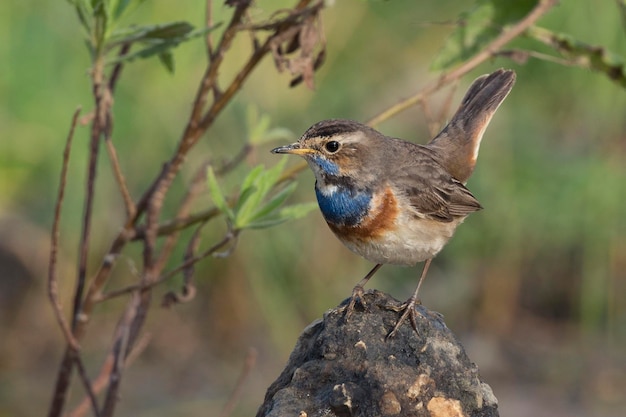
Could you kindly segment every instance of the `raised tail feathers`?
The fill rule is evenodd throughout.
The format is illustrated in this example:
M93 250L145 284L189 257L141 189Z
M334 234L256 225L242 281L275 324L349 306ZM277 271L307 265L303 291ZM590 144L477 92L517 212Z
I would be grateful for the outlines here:
M436 151L442 164L450 174L463 183L468 180L474 168L483 134L496 111L511 90L515 82L516 76L514 71L500 69L490 74L481 76L475 80L469 88L455 114L446 126L427 146Z

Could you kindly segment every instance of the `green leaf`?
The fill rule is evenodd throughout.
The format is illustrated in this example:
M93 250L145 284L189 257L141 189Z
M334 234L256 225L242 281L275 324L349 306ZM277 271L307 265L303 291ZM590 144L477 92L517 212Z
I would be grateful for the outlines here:
M252 186L256 182L259 175L261 175L264 170L264 166L263 165L259 165L254 168L254 169L250 171L244 180L241 187L242 191Z
M297 184L294 182L292 182L274 195L264 204L260 206L260 208L256 210L249 220L252 222L261 219L267 216L273 212L284 203L287 199L295 190Z
M194 27L187 22L183 21L179 22L174 22L162 25L155 25L148 30L147 31L145 37L149 39L156 39L171 40L181 38L183 38L187 35L193 31Z
M269 115L263 114L257 122L253 125L249 127L249 133L248 135L250 144L257 144L262 137L263 137L265 133L269 128L271 123L271 119Z
M317 202L311 202L307 203L303 203L291 205L284 208L280 210L279 215L280 216L289 220L293 220L301 218L308 214L312 211L318 208Z
M269 115L265 114L260 115L256 106L249 105L246 110L246 126L248 134L248 140L250 144L258 145L273 141L282 140L289 140L295 136L293 132L287 128L281 127L270 128L271 124L271 119Z
M626 89L626 59L623 57L612 52L601 46L592 45L579 41L567 34L553 32L543 28L536 27L532 27L527 30L528 36L545 44L551 47L568 59L573 60L579 66L603 73L620 86Z
M155 40L173 40L182 39L193 31L193 26L187 22L172 22L172 23L153 25L134 26L114 31L111 36L109 42L110 47L125 43L136 42L152 42Z
M108 28L109 10L108 12L107 2L103 0L92 0L91 3L93 19L93 27L91 33L93 38L94 46L97 51L101 49L105 42Z
M173 55L171 51L166 51L158 55L160 61L164 66L169 73L172 74L174 73L175 67Z
M115 22L116 21L120 20L124 15L130 13L146 0L110 0L109 6L111 10L111 15Z
M207 183L211 197L214 203L219 210L226 215L228 219L232 222L234 220L234 216L233 212L229 206L220 187L218 183L212 166L207 167Z
M155 44L148 46L134 53L119 57L109 62L109 64L115 64L121 62L131 62L138 58L144 59L151 57L155 55L160 55L168 52L176 46L178 45L178 43L172 42L160 42Z
M257 195L263 191L258 188L259 180L265 173L263 165L258 165L245 178L242 185L240 195L235 205L234 214L235 219L234 223L236 227L243 227L247 221L255 207L264 196Z
M235 218L239 220L247 215L248 207L250 206L246 206L246 203L252 195L258 192L257 186L252 185L248 187L243 189L242 190L233 210L235 214Z
M149 30L142 31L140 30L132 33L126 37L120 37L117 31L115 41L108 43L109 49L121 43L134 42L142 42L147 45L143 48L133 53L117 57L107 62L109 64L116 64L120 62L129 62L139 58L143 59L170 52L175 47L184 42L197 38L218 27L220 25L215 25L209 28L205 28L193 31L180 36L175 36L177 32L182 34L184 26L176 24L166 25L169 29L161 27L159 29Z
M449 37L431 65L431 70L444 70L468 59L497 37L505 26L520 20L534 8L539 0L477 0L474 9L460 13L456 28Z
M303 217L312 211L317 208L317 203L312 202L310 203L305 203L292 205L285 207L279 211L276 215L267 217L257 221L248 224L246 228L255 229L268 228L285 222L290 220L294 220Z
M269 192L275 185L286 163L286 158L282 158L281 161L269 170L263 170L258 174L254 176L254 181L248 186L255 189L249 194L243 203L236 205L240 208L235 211L235 219L234 223L237 228L245 228L247 224L251 221L259 207ZM244 185L248 185L249 181L244 181Z
M76 11L80 21L82 25L88 33L91 33L92 28L93 24L93 10L89 1L90 0L68 0L69 3L73 5Z
M261 164L249 172L243 182L240 193L233 208L230 208L218 183L213 169L209 167L207 171L207 182L211 196L217 208L226 215L235 230L239 230L251 228L264 228L303 216L316 206L316 203L296 205L280 208L297 187L295 181L272 194L281 178L287 159L283 157L280 162L271 168L266 170Z
M286 165L288 158L289 157L283 156L279 162L271 168L272 169L267 170L267 175L269 180L272 184L272 186L277 182L281 175Z
M245 116L246 120L246 127L250 130L252 125L253 126L257 123L259 115L258 114L258 107L252 104L249 104L246 108L246 112Z

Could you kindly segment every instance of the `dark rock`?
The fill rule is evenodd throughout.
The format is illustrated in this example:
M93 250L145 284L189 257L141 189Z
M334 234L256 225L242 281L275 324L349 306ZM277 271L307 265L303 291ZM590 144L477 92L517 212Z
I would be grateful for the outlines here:
M264 402L257 413L257 417L333 417L430 416L434 417L453 416L491 417L498 416L497 401L490 387L479 379L477 367L470 361L462 347L444 323L441 315L418 305L418 332L414 331L409 322L404 323L394 338L385 339L400 315L387 307L402 303L379 291L369 291L364 295L365 307L358 305L347 323L344 318L343 309L347 303L326 312L323 319L314 322L306 328L300 337L284 371L268 389Z

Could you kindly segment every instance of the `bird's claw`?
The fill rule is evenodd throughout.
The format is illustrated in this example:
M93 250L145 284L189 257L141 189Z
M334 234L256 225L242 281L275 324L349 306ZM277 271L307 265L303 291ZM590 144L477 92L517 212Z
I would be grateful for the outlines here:
M365 308L366 305L363 299L364 292L364 288L360 285L356 285L353 289L349 304L345 307L344 311L345 311L344 317L347 322L354 310L357 300Z
M419 334L417 326L417 312L414 306L422 304L420 300L413 295L408 301L399 306L388 306L385 308L398 312L403 312L391 332L387 335L386 339L393 338L396 334L404 321L409 318L411 325L415 332Z

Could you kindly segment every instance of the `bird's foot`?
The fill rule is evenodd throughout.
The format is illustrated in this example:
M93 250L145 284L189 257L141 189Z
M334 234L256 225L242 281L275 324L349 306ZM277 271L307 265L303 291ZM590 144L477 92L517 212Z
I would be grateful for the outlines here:
M353 289L349 304L344 308L344 313L345 311L344 317L347 322L352 314L356 305L357 301L365 308L365 303L363 299L364 289L362 285L356 285Z
M421 301L415 296L410 297L406 302L399 306L386 306L387 309L402 313L391 332L387 335L387 339L393 338L396 334L404 321L409 318L411 325L415 332L419 334L417 326L417 312L414 306L421 304Z

